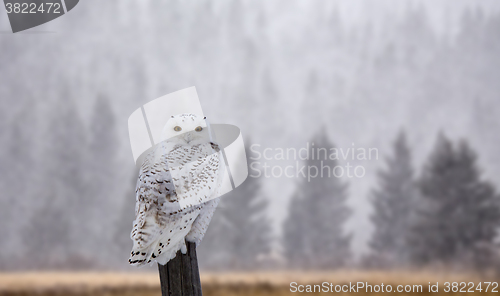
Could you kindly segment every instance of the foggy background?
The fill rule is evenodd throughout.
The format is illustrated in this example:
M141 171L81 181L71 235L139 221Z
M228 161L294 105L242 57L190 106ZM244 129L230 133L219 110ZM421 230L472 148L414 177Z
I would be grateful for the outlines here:
M379 159L350 161L367 169L364 178L327 178L306 182L301 178L262 178L250 180L224 199L198 252L202 269L315 268L402 266L441 263L454 266L458 257L478 265L497 258L496 231L500 225L498 209L500 121L500 2L492 1L376 1L116 1L85 0L64 17L25 32L11 34L6 13L0 8L0 138L2 143L0 153L0 270L55 269L133 269L126 264L132 244L128 237L134 216L136 170L128 140L127 117L143 104L159 96L195 85L205 114L212 122L239 125L248 146L259 143L261 148L302 148L310 141L326 147L378 148ZM271 160L266 163L284 167L296 161ZM405 225L395 230L389 226L394 224ZM486 259L476 258L478 254L488 254Z

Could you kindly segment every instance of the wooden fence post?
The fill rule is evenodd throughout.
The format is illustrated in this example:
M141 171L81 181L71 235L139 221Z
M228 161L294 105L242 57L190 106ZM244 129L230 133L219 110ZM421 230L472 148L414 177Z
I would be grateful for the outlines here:
M158 266L160 277L162 296L202 296L201 284L196 253L196 243L186 242L187 250L187 254L183 254L179 251L177 252L176 257L171 260L165 265L158 264Z

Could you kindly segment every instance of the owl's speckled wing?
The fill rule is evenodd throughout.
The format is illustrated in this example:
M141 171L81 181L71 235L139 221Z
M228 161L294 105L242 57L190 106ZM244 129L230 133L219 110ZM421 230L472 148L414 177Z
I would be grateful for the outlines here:
M143 265L154 260L161 264L165 264L174 257L178 250L185 252L185 239L198 243L201 241L217 205L219 192L224 174L224 164L221 152L218 145L213 143L207 143L191 146L173 145L166 140L149 153L141 167L136 188L136 217L131 235L134 245L129 262L133 265Z

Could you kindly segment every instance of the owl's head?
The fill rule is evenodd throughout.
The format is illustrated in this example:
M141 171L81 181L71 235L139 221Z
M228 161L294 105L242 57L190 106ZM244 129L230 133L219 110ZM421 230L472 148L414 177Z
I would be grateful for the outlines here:
M164 127L162 132L161 141L163 141L168 139L179 142L183 144L188 144L192 143L197 142L204 139L208 139L207 124L205 118L200 117L194 114L185 113L173 116L168 120Z

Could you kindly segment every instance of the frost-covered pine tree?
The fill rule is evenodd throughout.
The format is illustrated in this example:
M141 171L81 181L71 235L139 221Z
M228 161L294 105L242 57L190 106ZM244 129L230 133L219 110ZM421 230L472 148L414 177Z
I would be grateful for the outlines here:
M437 144L430 156L419 181L419 185L422 201L416 223L412 228L410 244L414 262L422 264L431 264L439 262L446 264L456 264L461 262L464 258L477 255L479 246L491 244L496 235L500 220L499 198L491 184L481 179L481 173L476 163L477 157L465 141L461 141L458 145L454 145L442 133L438 138Z
M23 237L19 235L19 229L25 229L31 221L25 219L27 213L31 213L33 201L37 199L33 197L39 190L40 186L40 179L39 168L35 149L32 148L38 144L34 140L36 132L33 128L38 123L35 105L23 108L16 112L11 120L7 121L8 114L2 114L5 128L1 136L3 145L0 154L0 174L3 178L0 182L0 189L2 193L2 198L0 198L0 224L9 226L0 228L0 237L9 239L4 239L0 240L0 248L5 251L0 256L0 269L17 268L29 266L30 262L26 262L26 256L19 254L14 255L16 250L22 249L23 253L29 251L22 248L23 244ZM26 180L29 180L30 186L26 186ZM19 213L24 213L24 215L19 215Z
M30 254L33 254L31 266L55 267L71 266L77 268L83 264L82 259L78 254L80 240L87 239L81 237L80 226L88 222L82 214L85 188L83 180L84 155L86 146L86 132L68 88L63 88L56 106L47 115L49 121L44 139L43 158L40 162L43 167L41 168L44 178L33 204L34 210L30 221L23 232L23 240Z
M93 242L97 241L111 243L111 238L107 229L102 227L103 224L111 225L115 217L109 214L109 209L114 207L119 201L114 197L117 196L117 190L120 186L116 160L118 148L118 142L115 116L111 105L107 97L100 95L96 100L90 122L89 143L89 147L86 156L87 171L86 182L85 198L84 202L85 214L88 220L86 234L90 237L87 241L86 249L91 252L94 247L99 247ZM100 250L99 254L105 258L111 254L101 251Z
M52 190L48 189L43 198L43 203L35 208L30 220L23 230L22 234L26 252L33 255L29 258L29 262L25 262L21 260L22 267L26 268L45 269L55 269L68 267L70 258L72 254L67 253L71 250L70 239L70 218L69 213L64 210L64 207L68 206L69 200L64 201L60 195L60 191L56 188Z
M246 181L233 191L222 197L220 204L215 213L204 239L199 248L199 257L201 268L214 269L227 269L246 270L259 268L260 264L259 260L259 255L265 255L270 252L271 234L271 224L267 215L268 202L262 194L262 188L261 179L257 178L253 178L249 176ZM250 152L247 148L247 161L250 162Z
M313 178L302 178L297 185L297 189L290 202L288 216L284 223L284 236L283 241L286 258L290 266L296 268L315 268L328 269L341 267L345 265L350 255L350 235L345 234L344 225L351 212L346 204L347 196L347 184L333 175L328 176L327 170L324 170L324 175ZM320 173L322 166L328 166L332 169L338 165L338 161L323 157L323 153L319 153L321 157L310 157L319 148L326 148L327 152L334 146L328 139L324 129L312 139L309 151L309 158L306 162L306 167L317 167Z
M386 167L378 172L378 187L371 192L371 199L374 211L371 217L374 227L374 232L370 241L369 245L373 253L371 256L375 263L390 266L407 263L408 259L408 253L406 237L409 230L411 221L414 215L416 199L416 188L413 177L414 174L411 162L411 153L407 143L405 132L400 132L393 146L393 155L386 158Z
M93 198L109 198L109 190L113 188L116 172L116 153L118 149L118 142L116 126L116 119L110 103L108 99L102 95L97 98L94 106L90 124L88 162L90 173L89 175L90 179L89 189L92 193L98 195Z
M112 259L117 262L117 267L122 267L129 266L128 260L133 243L130 237L130 234L135 216L136 188L138 173L136 169L134 169L127 190L120 203L118 215L114 223L114 233L112 236L114 249L113 250Z
M308 259L307 253L309 244L304 236L309 227L304 221L308 221L308 217L310 213L305 212L307 199L302 190L297 190L292 197L288 209L288 215L283 227L283 245L287 262L290 267L297 268L306 266Z

